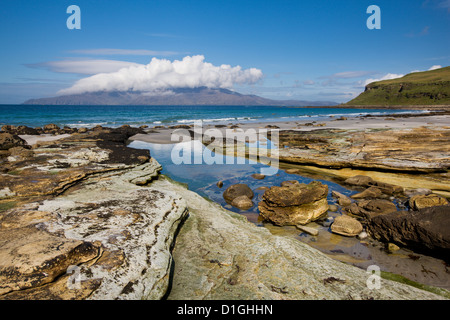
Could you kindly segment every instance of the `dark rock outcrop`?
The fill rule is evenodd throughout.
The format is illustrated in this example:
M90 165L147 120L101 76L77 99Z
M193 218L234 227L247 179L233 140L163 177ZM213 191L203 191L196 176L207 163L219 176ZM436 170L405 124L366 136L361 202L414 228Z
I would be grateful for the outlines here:
M10 149L14 147L28 147L26 141L22 139L18 136L14 134L6 133L0 133L0 150L6 150Z
M235 198L242 196L246 196L250 199L252 199L254 195L253 191L245 184L234 184L229 187L224 191L223 196L226 201L231 204Z
M446 262L450 262L450 205L438 206L430 207L414 211L407 211L393 212L382 215L375 216L368 220L367 228L370 234L375 238L384 242L392 242L411 249L444 259Z

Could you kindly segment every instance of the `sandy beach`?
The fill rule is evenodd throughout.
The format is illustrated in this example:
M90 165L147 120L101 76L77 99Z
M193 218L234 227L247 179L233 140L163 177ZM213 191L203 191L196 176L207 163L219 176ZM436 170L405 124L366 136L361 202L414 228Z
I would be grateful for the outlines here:
M302 121L283 121L267 123L268 122L253 122L230 124L225 127L221 125L217 126L209 123L202 125L202 129L206 130L214 128L219 130L224 134L226 130L233 126L237 126L241 129L273 129L288 130L309 131L317 129L343 129L348 130L379 129L396 129L417 128L424 127L450 129L450 113L445 115L415 116L409 117L405 116L399 117L386 116L380 117L367 117L363 116L359 117L336 118L329 118L329 120L314 122L306 120ZM177 143L178 141L171 141L171 135L176 129L168 127L162 128L148 129L148 134L137 134L129 139L152 143L163 144Z

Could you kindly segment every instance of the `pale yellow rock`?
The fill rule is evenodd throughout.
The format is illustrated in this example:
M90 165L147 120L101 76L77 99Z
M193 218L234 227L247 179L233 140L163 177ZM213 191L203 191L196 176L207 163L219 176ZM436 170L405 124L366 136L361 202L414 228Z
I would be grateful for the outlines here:
M346 236L356 236L362 232L363 228L360 222L354 218L351 217L346 215L341 215L343 216L336 217L332 225L331 226L331 230L332 232Z

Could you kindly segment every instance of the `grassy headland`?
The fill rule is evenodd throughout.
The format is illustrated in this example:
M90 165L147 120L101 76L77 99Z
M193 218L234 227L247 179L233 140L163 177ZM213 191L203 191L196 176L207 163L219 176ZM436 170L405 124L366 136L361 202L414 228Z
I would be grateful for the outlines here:
M450 66L439 69L430 71L411 73L396 79L373 82L367 85L364 92L354 99L343 105L347 106L368 105L374 106L401 105L421 105L425 106L434 105L450 105Z

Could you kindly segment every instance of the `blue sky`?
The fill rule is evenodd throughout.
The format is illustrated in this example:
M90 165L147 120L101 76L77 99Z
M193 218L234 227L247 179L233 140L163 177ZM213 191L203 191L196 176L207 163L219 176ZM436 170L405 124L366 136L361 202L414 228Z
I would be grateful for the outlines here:
M255 83L236 83L233 88L240 93L250 93L273 99L323 100L345 102L359 94L368 80L399 76L417 70L423 71L435 66L450 66L450 0L393 0L303 1L201 0L108 1L60 0L36 1L2 0L0 7L0 44L0 103L22 103L25 99L53 96L60 90L72 87L76 81L100 72L114 72L123 67L148 64L154 56L159 59L180 60L187 56L203 55L205 61L215 66L224 64L262 70L263 76ZM81 8L81 30L70 30L66 27L67 7L74 4ZM381 30L370 30L366 27L367 7L374 4L381 8Z

